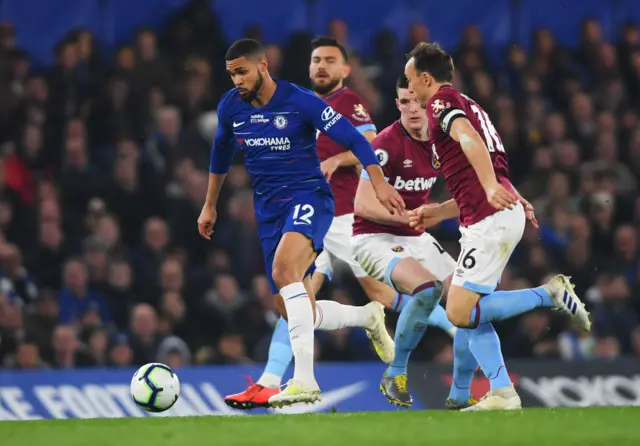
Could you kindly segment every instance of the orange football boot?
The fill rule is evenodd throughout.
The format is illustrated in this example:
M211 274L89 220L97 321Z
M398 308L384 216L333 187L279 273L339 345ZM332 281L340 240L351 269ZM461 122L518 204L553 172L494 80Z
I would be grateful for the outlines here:
M268 388L256 383L249 379L249 386L242 392L232 395L226 396L224 400L226 404L232 408L240 410L249 410L261 407L270 407L268 403L270 397L281 392L279 388Z

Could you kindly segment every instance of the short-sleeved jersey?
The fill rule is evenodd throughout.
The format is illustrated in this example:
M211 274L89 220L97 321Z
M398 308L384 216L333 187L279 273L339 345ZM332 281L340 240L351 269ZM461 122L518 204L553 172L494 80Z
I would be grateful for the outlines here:
M365 165L375 164L377 160L370 145L348 120L311 91L285 81L277 80L277 87L270 101L263 107L257 108L242 100L236 88L224 94L218 107L218 128L211 155L210 172L214 174L223 174L227 172L236 147L243 153L248 172L251 176L254 190L256 219L260 222L271 221L289 213L289 206L296 196L314 191L332 196L331 190L320 168L320 162L316 148L316 131L320 130L343 145L352 149Z
M385 176L398 192L405 202L407 209L414 209L427 202L429 195L440 173L438 164L434 163L434 158L427 142L417 140L411 137L398 120L396 122L379 133L373 141L373 145ZM386 225L367 220L356 215L354 219L353 230L353 235L382 233L403 236L417 236L421 235L409 226ZM363 171L363 178L367 177L366 172Z
M459 118L466 118L483 139L488 149L498 182L508 189L514 190L509 178L507 157L500 137L487 114L475 101L448 85L444 85L427 102L426 111L429 121L429 135L431 148L435 162L440 164L446 183L460 211L460 225L466 226L476 223L497 212L490 204L475 172L464 153L459 143L449 136L449 132L454 121Z
M362 100L350 89L345 87L323 98L332 108L349 120L361 133L376 129L367 110L362 104ZM338 168L331 177L330 185L334 195L336 216L353 213L353 203L359 179L356 167L352 166ZM323 161L348 150L334 141L325 134L319 133L317 145L319 158Z

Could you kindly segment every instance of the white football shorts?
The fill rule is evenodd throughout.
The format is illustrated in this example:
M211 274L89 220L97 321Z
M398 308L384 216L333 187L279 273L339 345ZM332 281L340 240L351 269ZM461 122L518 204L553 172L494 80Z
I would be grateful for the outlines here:
M351 251L350 239L352 232L352 227L354 219L354 214L346 214L334 217L331 225L323 241L324 246L324 250L317 258L315 262L316 271L325 275L330 280L333 274L334 264L336 259L343 261L349 266L357 278L367 277L366 273L355 260Z
M382 234L360 234L351 237L351 244L354 256L365 272L375 279L393 287L391 280L391 273L398 262L404 258L413 257L426 269L430 271L437 279L443 281L453 274L455 263L453 259L430 234L426 233L419 236L402 236L380 233Z
M460 228L461 235L460 242L461 251L456 266L452 284L462 287L481 294L489 294L495 290L512 253L523 236L526 220L524 208L520 202L512 209L506 209L498 212L472 225Z

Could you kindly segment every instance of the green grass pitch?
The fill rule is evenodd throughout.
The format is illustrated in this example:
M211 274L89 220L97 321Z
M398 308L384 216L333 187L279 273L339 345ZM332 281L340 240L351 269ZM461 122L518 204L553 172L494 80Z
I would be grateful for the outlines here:
M463 413L439 411L428 411L293 415L174 418L114 419L88 420L53 420L0 423L0 446L133 446L270 445L320 445L324 446L347 445L351 446L438 445L507 445L511 446L530 445L543 446L640 445L640 408L530 409L514 412Z

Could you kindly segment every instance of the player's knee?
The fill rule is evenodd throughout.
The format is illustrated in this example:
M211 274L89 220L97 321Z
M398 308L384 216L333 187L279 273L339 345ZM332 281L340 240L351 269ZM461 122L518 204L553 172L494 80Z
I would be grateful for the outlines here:
M278 289L281 289L285 286L293 283L302 281L302 277L299 277L299 273L293 268L289 266L286 262L280 261L276 259L273 263L272 268L272 278Z
M443 285L441 281L437 280L431 281L426 281L419 285L413 290L412 295L415 299L420 299L426 302L432 302L434 301L439 302L442 296L443 290Z
M469 316L470 318L470 311L466 311L463 307L450 304L450 301L448 301L446 307L446 314L449 321L457 327L462 328L468 328L470 325Z

